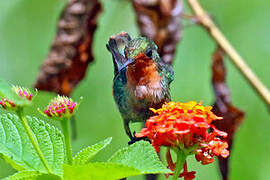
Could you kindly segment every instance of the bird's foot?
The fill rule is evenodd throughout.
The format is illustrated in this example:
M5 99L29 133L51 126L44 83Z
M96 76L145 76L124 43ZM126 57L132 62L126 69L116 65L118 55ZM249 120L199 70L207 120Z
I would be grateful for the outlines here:
M128 145L130 145L142 140L144 140L149 141L147 137L138 137L140 138L136 137L132 137L130 141L129 140Z
M137 137L135 136L135 132L134 132L132 137L129 138L131 139L128 143L128 145L130 145L142 140L149 141L150 143L150 140L146 137Z

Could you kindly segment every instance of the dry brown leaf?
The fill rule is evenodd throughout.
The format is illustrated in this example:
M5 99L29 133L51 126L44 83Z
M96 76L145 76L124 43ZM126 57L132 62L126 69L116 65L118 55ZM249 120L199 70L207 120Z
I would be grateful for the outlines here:
M52 91L61 94L69 96L78 83L84 78L87 68L89 63L93 61L92 46L93 36L97 25L96 23L99 12L101 12L101 4L96 0L69 0L65 8L62 13L58 23L58 30L48 55L41 68L35 87L40 90Z
M224 53L222 49L218 48L214 53L212 58L213 62L212 67L212 83L216 99L215 103L213 107L213 112L218 116L223 117L223 119L218 121L214 121L213 124L220 130L224 131L228 133L228 137L226 139L229 145L229 150L231 150L233 142L234 136L244 118L244 112L232 105L230 94L230 90L226 84L226 71L223 60L224 58ZM229 157L225 158L219 157L219 165L223 180L227 180L229 175Z
M141 35L147 37L151 39L156 43L159 48L159 53L164 61L165 62L171 64L173 61L177 44L181 37L181 15L183 6L182 4L182 0L132 0L133 6L136 13L138 23Z

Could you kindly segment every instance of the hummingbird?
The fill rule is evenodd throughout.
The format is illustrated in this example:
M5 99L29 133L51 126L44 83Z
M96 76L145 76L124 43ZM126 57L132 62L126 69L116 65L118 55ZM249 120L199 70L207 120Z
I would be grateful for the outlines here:
M174 73L171 65L165 63L160 57L157 51L157 47L155 43L146 37L131 38L128 33L124 32L111 37L106 45L107 49L111 52L114 66L113 92L113 96L124 122L124 128L131 141L128 143L131 144L141 139L135 137L135 131L132 135L129 125L130 122L144 122L154 114L150 109L151 108L159 109L165 102L169 102L171 98L170 91L170 85L174 78Z

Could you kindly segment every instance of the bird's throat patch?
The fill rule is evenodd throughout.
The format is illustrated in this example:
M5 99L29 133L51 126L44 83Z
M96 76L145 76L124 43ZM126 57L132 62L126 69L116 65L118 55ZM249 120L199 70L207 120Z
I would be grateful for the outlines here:
M160 80L161 78L158 72L157 67L157 66L154 60L142 55L138 55L138 58L135 59L135 63L129 65L126 72L127 80L127 85L128 89L132 92L134 92L134 95L141 99L143 99L153 95L153 91L157 90L157 91L161 90Z

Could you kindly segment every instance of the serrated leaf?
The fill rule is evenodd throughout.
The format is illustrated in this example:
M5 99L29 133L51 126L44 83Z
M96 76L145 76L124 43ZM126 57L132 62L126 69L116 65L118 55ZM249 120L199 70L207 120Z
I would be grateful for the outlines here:
M47 172L39 158L30 141L22 125L18 116L11 114L2 114L0 117L0 153L4 160L17 170L26 170L39 171L45 173ZM61 176L63 172L62 171L62 165L65 161L65 147L64 143L63 136L59 130L52 126L36 118L27 117L28 122L32 130L36 137L44 156L52 170L54 174Z
M59 176L51 174L44 174L37 176L35 180L60 180L63 179L59 177Z
M121 149L113 155L107 163L91 163L84 165L74 165L72 166L68 165L64 165L64 179L71 180L79 180L83 179L92 180L100 179L105 180L112 180L119 179L127 177L145 174L168 173L173 173L163 165L159 159L153 147L147 142L142 141L134 144L126 148Z
M4 180L35 180L40 174L41 176L41 173L37 171L21 171L19 172L14 174L8 177L3 179Z
M122 149L115 153L107 162L114 163L125 165L137 169L142 173L144 174L149 173L153 174L162 173L171 173L171 171L165 167L159 159L156 152L150 143L145 141L140 141L128 147Z
M6 82L1 79L0 80L0 99L5 98L12 101L17 105L19 106L23 106L31 104L31 101L29 101L25 99L21 98L14 93L12 89L12 86Z
M4 180L59 180L62 179L58 176L57 176L50 174L43 174L37 171L30 171L24 170L26 171L21 171L17 173L15 173L15 174L3 179Z
M75 155L73 162L74 165L83 165L87 163L92 158L100 151L106 147L111 142L112 138L110 137L100 142L88 147L84 149L83 149Z
M76 166L64 165L64 179L67 180L85 180L83 179L92 180L113 180L120 179L126 177L138 175L142 174L141 173L140 171L134 168L119 164L111 163L103 163L100 162L96 163L90 163L86 165L80 166Z

